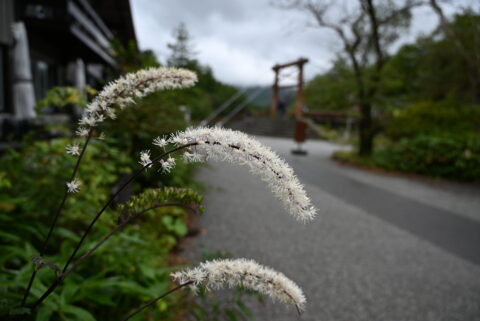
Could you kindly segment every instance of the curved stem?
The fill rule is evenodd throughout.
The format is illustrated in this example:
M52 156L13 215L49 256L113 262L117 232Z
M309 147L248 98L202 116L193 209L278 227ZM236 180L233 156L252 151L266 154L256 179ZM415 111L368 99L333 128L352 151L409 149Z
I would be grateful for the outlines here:
M191 143L184 145L180 146L162 154L153 159L150 163L144 166L132 175L112 196L95 217L85 231L73 252L64 267L62 272L65 272L86 238L97 221L108 207L112 204L115 198L141 174L148 168L164 157L172 153L187 147L192 146L197 144L195 143Z
M77 253L87 236L91 231L93 227L98 220L109 206L113 203L114 199L132 182L149 167L154 164L162 158L172 153L191 146L197 145L196 141L195 143L191 143L177 147L160 155L155 158L148 164L144 166L133 174L111 197L107 202L97 214L86 229L67 262L62 269L62 273L66 273L67 269ZM39 299L32 304L30 308L33 310L47 298L61 283L63 279L62 277L58 277L54 282Z
M180 289L193 283L193 281L188 281L188 282L181 284L178 286L164 293L158 297L149 301L145 304L141 306L134 311L125 318L121 320L123 321L127 321L128 320L145 309L155 304L156 302L170 294Z
M62 211L67 198L69 194L66 186L65 191L61 202L58 208L50 226L49 231L43 243L40 251L38 256L43 256L45 253L50 239L56 226L59 217ZM74 179L76 175L88 144L89 144L91 138L93 133L93 127L89 132L86 138L85 142L79 155L71 176L70 181ZM36 269L34 269L23 297L21 306L24 306L25 304L37 273Z
M179 207L183 207L189 210L193 211L192 207L179 203L163 203L165 204L160 204L150 207L139 212L135 213L130 216L125 220L114 228L98 242L88 251L83 255L73 264L71 268L66 271L61 277L62 281L75 271L78 266L82 263L89 257L114 234L118 232L123 229L126 225L136 218L148 211L159 208L164 207L170 207L174 206Z

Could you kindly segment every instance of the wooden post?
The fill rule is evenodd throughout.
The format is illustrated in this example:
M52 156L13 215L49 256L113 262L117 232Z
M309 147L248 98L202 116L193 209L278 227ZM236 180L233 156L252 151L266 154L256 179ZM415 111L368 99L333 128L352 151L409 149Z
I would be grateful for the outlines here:
M298 85L296 101L295 114L295 119L299 119L303 117L304 102L303 91L303 84L304 80L303 73L303 67L306 62L306 61L302 59L298 61L298 66L299 70L298 75Z
M270 112L271 117L275 117L277 112L278 105L278 101L279 97L278 98L279 84L278 86L279 78L279 69L277 65L275 65L272 69L274 70L275 74L275 78L274 83L272 87L272 104Z

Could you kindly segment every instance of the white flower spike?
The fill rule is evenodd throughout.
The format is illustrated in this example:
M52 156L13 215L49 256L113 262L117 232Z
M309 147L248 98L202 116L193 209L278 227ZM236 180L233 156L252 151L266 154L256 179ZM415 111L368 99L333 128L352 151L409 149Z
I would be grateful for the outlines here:
M305 221L313 219L316 214L316 210L301 184L294 173L291 167L273 151L256 140L241 132L222 128L213 128L201 127L199 128L192 128L174 135L170 138L170 142L178 146L188 144L195 144L191 149L196 156L195 161L203 158L229 162L247 166L252 174L257 176L267 183L273 193L283 204L289 213L299 220ZM191 159L192 155L187 154L184 158Z
M197 77L194 72L184 69L165 67L157 67L155 68L144 69L133 73L129 73L112 82L105 87L86 108L86 112L82 117L79 122L81 126L77 131L77 135L82 136L87 136L91 128L96 126L107 118L115 119L115 111L114 107L124 108L135 104L136 100L156 91L163 90L185 88L193 86L197 81Z
M262 266L252 260L242 259L228 259L224 260L215 260L202 263L196 268L189 269L171 274L174 279L181 284L189 282L193 282L190 286L192 290L196 292L199 287L203 287L207 290L224 288L222 287L232 288L241 286L269 296L273 299L282 303L291 304L296 306L299 312L303 311L306 303L306 299L301 289L292 281L282 274L270 268Z
M66 183L67 187L67 192L70 193L77 193L79 191L80 183L75 179L74 179L71 181Z

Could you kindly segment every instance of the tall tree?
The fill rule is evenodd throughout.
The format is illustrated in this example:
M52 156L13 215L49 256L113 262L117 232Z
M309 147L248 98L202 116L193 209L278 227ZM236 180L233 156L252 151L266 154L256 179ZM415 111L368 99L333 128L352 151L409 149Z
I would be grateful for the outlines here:
M380 84L382 71L387 57L387 50L398 38L402 30L408 28L411 18L411 9L422 4L419 0L384 0L380 1L366 0L349 1L343 0L279 0L280 6L284 8L301 10L309 14L314 20L316 26L332 30L343 43L343 54L349 62L354 72L356 88L356 102L360 109L359 151L360 155L369 155L373 150L373 142L375 131L372 113L373 104Z
M185 24L182 22L173 32L174 42L167 44L168 48L172 51L167 61L168 66L184 67L189 66L192 62L196 53L193 48L193 46L191 43L191 38L190 34L187 29Z

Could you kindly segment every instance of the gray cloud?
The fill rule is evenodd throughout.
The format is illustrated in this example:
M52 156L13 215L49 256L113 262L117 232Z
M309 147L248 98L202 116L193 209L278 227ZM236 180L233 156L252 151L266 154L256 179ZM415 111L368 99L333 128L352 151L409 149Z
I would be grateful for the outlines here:
M306 66L306 77L309 78L320 72L328 69L336 53L341 49L341 45L333 33L327 30L307 27L309 19L305 14L296 11L280 10L272 7L269 0L131 0L137 36L141 49L153 49L163 62L168 55L167 43L171 41L172 30L182 22L186 23L192 37L200 61L211 66L216 76L222 81L237 85L270 84L273 77L271 66L278 63L294 60L301 56L309 58L311 62ZM428 8L424 8L415 11L411 32L403 37L402 42L413 40L418 33L428 33L436 26L437 20ZM454 5L466 5L475 0L456 0ZM447 12L453 12L452 7L448 7Z

